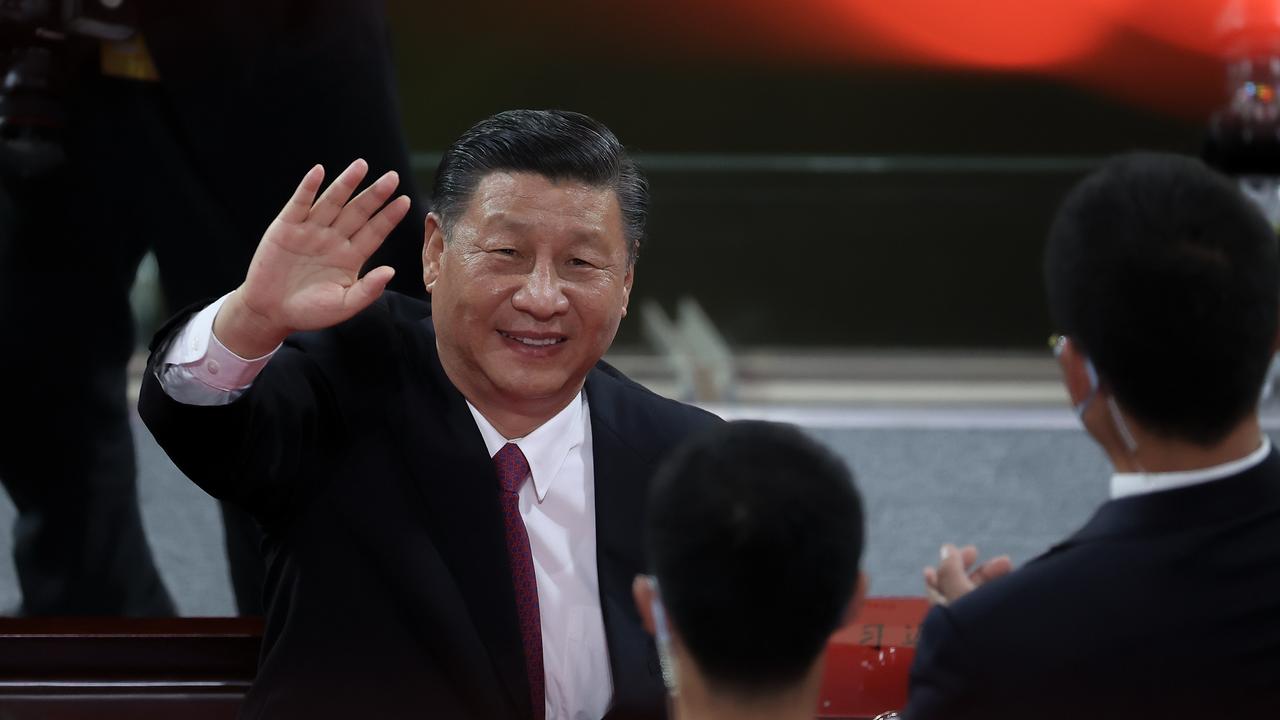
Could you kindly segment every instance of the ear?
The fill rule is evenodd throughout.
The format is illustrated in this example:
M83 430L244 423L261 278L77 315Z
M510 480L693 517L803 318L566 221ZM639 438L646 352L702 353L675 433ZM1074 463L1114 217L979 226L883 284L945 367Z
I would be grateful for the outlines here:
M1073 406L1078 405L1086 400L1094 390L1088 367L1088 359L1069 338L1063 338L1061 350L1058 354L1057 359L1065 388Z
M422 259L423 267L423 282L429 294L440 273L440 258L444 249L444 235L440 219L437 213L432 212L427 215L425 222L424 243Z
M636 575L633 581L633 597L640 615L643 626L650 635L657 635L652 611L654 596L654 590L646 575Z
M623 318L626 316L629 302L629 294L634 281L634 263L630 263L624 277L623 292L623 300L621 313Z
M841 622L841 626L847 626L855 622L858 613L861 609L864 603L869 583L865 573L859 572L853 594L847 606Z

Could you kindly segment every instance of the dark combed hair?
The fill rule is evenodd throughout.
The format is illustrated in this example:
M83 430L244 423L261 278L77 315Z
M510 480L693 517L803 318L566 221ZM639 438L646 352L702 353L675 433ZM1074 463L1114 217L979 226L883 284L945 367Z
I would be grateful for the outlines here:
M433 208L440 216L446 239L450 236L452 225L463 213L479 181L489 173L497 171L536 173L554 181L575 180L593 187L610 188L615 192L620 206L630 262L635 263L645 232L649 203L647 181L613 133L601 123L583 114L560 110L512 110L496 114L472 126L445 152L436 172L432 201Z
M1046 245L1045 274L1050 312L1058 330L1069 336L1093 362L1103 383L1110 387L1118 402L1151 432L1208 446L1220 441L1250 413L1255 412L1276 337L1280 292L1276 233L1233 183L1190 157L1140 153L1114 158L1074 188L1057 213Z
M718 691L749 699L783 689L799 681L810 668L841 621L856 585L863 542L862 504L849 469L833 453L792 426L753 421L726 423L680 447L666 460L654 480L648 507L645 545L649 567L657 578L666 612L709 683Z

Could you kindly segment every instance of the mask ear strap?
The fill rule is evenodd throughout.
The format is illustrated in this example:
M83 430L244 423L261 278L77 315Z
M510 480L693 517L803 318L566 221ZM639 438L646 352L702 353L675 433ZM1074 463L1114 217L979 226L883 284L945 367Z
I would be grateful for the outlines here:
M1108 410L1116 430L1130 455L1135 455L1138 448L1138 443L1124 420L1114 396L1109 394L1106 401ZM1100 384L1100 379L1095 366L1090 358L1085 357L1085 369L1090 385L1089 393L1084 400L1075 406L1076 414L1081 417L1096 397Z
M1098 392L1100 383L1099 376L1094 365L1090 359L1085 357L1085 370L1090 384L1090 388L1086 398L1074 406L1075 411L1078 417L1082 417L1094 400Z
M655 628L655 638L659 659L659 663L663 682L671 697L676 697L678 693L678 670L671 646L671 636L666 617L665 608L661 600L657 578L649 575L647 579L653 592L651 607Z
M1106 399L1109 411L1116 428L1130 455L1135 455L1139 445L1129 429L1120 412L1114 396L1110 396Z
M1074 405L1074 410L1078 417L1083 418L1084 414L1090 406L1095 398L1099 389L1100 381L1096 368L1089 357L1084 356L1084 365L1089 384L1089 390L1084 400ZM1056 335L1051 338L1052 351L1055 358L1061 357L1069 338L1065 335Z

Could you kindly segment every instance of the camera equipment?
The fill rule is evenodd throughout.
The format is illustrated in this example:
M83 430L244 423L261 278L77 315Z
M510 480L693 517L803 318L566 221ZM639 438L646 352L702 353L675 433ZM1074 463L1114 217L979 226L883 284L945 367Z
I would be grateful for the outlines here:
M1204 159L1212 166L1229 175L1237 178L1243 192L1257 203L1274 226L1280 228L1280 57L1271 56L1236 60L1228 65L1228 102L1212 115L1203 152Z
M1227 103L1212 114L1203 150L1203 159L1211 166L1235 179L1244 195L1256 204L1273 227L1280 233L1280 56L1273 52L1252 57L1238 57L1227 64ZM1280 353L1273 359L1261 392L1261 400L1269 401L1276 397L1277 382L1280 378Z
M51 171L66 160L61 139L66 123L65 96L75 68L75 55L87 40L124 40L135 33L134 8L130 0L0 0L0 165L0 176L30 177Z

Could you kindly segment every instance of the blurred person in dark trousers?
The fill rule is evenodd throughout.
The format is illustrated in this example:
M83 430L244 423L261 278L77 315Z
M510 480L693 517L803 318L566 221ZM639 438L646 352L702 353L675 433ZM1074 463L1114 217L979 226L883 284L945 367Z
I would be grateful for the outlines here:
M157 256L164 299L172 309L216 296L240 279L260 237L300 175L317 162L338 165L357 155L379 169L399 171L402 191L416 195L398 115L387 24L382 3L364 0L167 2L159 0L126 0L122 3L71 3L86 13L59 28L67 38L52 43L44 31L23 44L18 37L42 21L8 24L8 62L52 79L45 87L38 76L8 88L4 154L0 156L5 236L0 239L0 376L7 378L8 429L0 447L0 479L16 505L15 558L23 599L20 612L31 615L172 615L176 609L156 569L139 516L125 370L135 344L128 294L140 260L149 249ZM257 527L242 511L223 505L226 540L237 604L242 613L260 614L263 568ZM393 286L421 296L417 275L425 210L419 202L372 261L406 269ZM24 156L30 135L41 136L55 158ZM55 17L63 9L57 1L48 4Z
M817 710L823 672L823 656L830 634L853 619L865 591L865 578L859 571L864 538L862 505L849 470L838 457L791 425L739 420L703 432L671 455L655 478L646 515L646 557L652 575L637 577L632 590L645 625L656 636L662 669L676 720L812 718Z
M1141 718L1276 717L1280 710L1280 461L1259 424L1259 392L1277 342L1280 266L1275 230L1235 185L1191 158L1139 153L1114 159L1074 188L1059 210L1046 244L1045 275L1051 317L1060 334L1053 342L1066 389L1084 427L1114 467L1107 500L1078 532L1014 572L1005 557L979 564L975 547L943 546L941 564L925 570L927 591L938 604L925 619L910 680L909 720L1019 718Z

